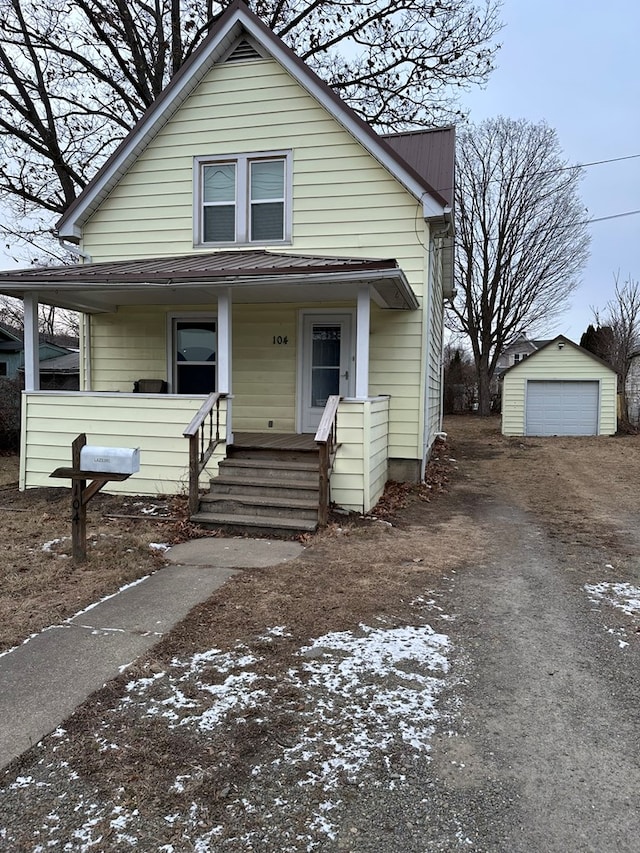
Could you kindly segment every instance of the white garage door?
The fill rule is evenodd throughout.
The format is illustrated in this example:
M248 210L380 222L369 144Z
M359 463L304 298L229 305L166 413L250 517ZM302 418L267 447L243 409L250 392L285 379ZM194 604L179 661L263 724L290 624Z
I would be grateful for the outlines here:
M594 435L598 433L599 383L595 381L531 381L527 382L526 413L526 435L537 436L568 435Z

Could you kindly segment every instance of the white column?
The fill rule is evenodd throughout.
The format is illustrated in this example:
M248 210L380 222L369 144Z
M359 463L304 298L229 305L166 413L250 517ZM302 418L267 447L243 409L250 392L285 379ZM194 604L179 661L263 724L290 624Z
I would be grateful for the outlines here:
M39 365L39 340L38 317L38 293L28 293L23 296L24 308L24 356L25 378L25 391L39 390L40 386Z
M355 395L356 399L366 399L369 395L369 346L370 324L370 285L360 285L358 289L356 329L356 372Z
M230 288L226 288L218 296L217 330L218 348L218 392L227 394L226 408L227 414L226 440L229 445L233 441L232 424L232 294Z

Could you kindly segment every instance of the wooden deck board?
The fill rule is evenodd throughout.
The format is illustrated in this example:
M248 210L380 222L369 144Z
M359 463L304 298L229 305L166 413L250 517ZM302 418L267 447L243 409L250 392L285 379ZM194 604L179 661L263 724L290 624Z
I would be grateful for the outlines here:
M317 451L317 446L312 435L303 434L262 433L252 432L234 433L233 449L264 449Z

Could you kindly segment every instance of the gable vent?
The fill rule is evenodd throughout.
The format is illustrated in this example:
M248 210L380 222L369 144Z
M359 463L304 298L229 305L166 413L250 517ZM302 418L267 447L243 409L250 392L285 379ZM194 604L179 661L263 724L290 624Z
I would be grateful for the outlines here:
M246 39L242 39L231 53L226 60L226 62L234 62L251 60L262 59L261 55L252 44L249 43Z

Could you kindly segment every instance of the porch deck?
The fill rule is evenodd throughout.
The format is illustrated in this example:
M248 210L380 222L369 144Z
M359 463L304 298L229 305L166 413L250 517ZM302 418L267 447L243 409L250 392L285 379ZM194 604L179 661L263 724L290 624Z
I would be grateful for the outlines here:
M243 432L235 432L234 437L234 442L232 446L234 450L286 450L309 451L318 451L318 446L311 434Z

